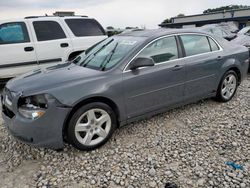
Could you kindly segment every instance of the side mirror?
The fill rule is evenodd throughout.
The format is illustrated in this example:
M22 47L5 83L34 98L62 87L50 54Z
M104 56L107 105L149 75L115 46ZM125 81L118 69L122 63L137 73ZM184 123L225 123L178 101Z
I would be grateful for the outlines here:
M130 68L132 70L139 69L137 68L143 67L154 66L155 64L153 59L152 58L148 58L140 57L135 59L131 62L129 69Z

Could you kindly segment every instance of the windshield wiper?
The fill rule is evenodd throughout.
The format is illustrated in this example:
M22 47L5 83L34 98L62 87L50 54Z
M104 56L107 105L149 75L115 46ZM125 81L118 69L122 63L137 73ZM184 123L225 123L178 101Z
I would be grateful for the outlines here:
M106 66L111 60L113 56L113 55L115 52L117 48L118 44L118 41L115 46L110 53L109 58L106 63L104 63L106 59L106 57L102 63L101 63L100 67L102 71L105 70Z
M92 58L90 58L85 64L84 61L82 66L85 67L88 65L88 64L96 55L97 54L108 45L115 40L113 39L110 40L110 41L105 44L93 54ZM91 55L91 54L86 58L87 60Z

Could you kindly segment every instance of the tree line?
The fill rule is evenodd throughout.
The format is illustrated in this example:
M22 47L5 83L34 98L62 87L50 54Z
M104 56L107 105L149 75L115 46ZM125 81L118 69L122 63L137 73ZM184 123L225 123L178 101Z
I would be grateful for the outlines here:
M227 6L223 6L216 8L210 9L210 8L203 11L204 14L219 12L234 10L249 8L250 8L250 6L244 5L229 5ZM172 18L168 18L166 19L161 23L163 24L168 23L172 23ZM181 17L185 16L185 15L181 13L176 16L177 17Z

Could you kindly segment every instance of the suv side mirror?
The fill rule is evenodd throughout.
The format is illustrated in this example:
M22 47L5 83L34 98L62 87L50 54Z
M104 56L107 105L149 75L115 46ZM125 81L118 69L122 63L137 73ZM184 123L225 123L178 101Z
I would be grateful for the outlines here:
M143 67L154 66L155 64L154 60L152 58L148 58L140 57L135 59L131 62L129 69L130 68L132 70L139 69L137 68Z

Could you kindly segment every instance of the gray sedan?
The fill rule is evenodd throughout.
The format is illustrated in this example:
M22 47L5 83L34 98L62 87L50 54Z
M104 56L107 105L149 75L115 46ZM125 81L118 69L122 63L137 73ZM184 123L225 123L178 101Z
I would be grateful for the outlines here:
M119 35L107 39L97 44L78 56L74 61L40 70L34 71L10 80L5 87L1 98L2 104L2 115L9 132L21 141L32 145L58 149L62 148L65 140L81 150L91 150L103 145L111 136L115 129L136 120L154 115L175 107L206 98L215 97L218 101L227 102L235 95L237 88L246 76L249 63L249 56L247 48L243 46L233 45L224 40L214 37L207 33L194 30L170 30L163 29L159 30L136 31Z

